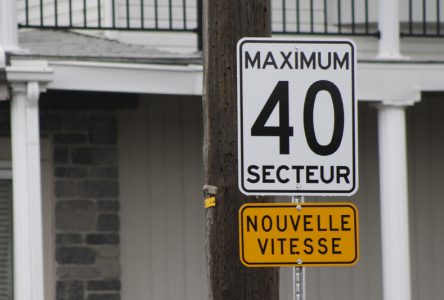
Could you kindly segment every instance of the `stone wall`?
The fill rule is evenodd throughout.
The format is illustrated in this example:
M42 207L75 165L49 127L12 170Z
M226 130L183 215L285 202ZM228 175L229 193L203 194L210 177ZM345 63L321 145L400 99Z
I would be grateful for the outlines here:
M56 300L112 300L121 299L120 232L119 176L117 147L118 137L117 112L123 109L135 109L138 105L138 94L49 91L42 94L39 101L41 135L52 140L54 191L55 203L54 208L55 220L54 228L56 279L54 286L56 290ZM10 137L10 101L0 101L0 137Z
M117 145L117 119L115 111L91 110L44 110L41 115L41 132L52 140L53 148L55 211L55 254L57 281L56 286L56 300L111 300L120 299L121 284L120 279L120 257L119 180Z

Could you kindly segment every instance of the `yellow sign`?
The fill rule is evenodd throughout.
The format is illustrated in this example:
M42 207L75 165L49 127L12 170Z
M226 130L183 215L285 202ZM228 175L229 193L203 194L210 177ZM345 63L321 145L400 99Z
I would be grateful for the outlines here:
M302 204L286 203L251 203L243 205L239 210L240 259L245 266L252 267L301 266L342 266L355 264L359 258L358 211L352 203L306 203Z

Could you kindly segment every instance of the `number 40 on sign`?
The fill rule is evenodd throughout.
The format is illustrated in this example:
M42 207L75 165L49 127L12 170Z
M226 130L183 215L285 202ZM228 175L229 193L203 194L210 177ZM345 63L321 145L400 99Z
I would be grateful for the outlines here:
M238 42L238 112L239 134L239 186L241 191L248 195L352 195L357 189L357 155L356 146L357 134L356 130L355 69L355 48L353 43L348 40L288 40L245 38Z

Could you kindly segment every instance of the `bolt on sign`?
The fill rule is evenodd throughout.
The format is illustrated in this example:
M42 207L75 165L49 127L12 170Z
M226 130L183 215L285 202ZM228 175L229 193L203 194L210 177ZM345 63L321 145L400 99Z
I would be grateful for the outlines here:
M307 203L303 204L285 203L250 203L242 206L239 211L240 257L243 264L248 267L304 266L352 266L358 261L359 254L358 227L358 210L352 203Z
M238 112L239 188L245 195L351 195L356 192L358 183L357 160L357 131L356 127L355 70L356 61L355 46L351 40L343 39L287 39L265 38L243 38L238 43L237 53L238 67Z

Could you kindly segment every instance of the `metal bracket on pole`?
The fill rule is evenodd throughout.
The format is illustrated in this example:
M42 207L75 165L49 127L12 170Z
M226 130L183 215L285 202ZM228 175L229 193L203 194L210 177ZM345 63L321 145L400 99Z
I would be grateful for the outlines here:
M202 189L204 193L205 194L212 195L216 195L218 191L218 187L217 186L209 185L204 185Z
M206 209L216 206L216 199L215 195L217 194L218 190L219 189L215 186L209 185L204 185L202 189L203 191L204 197L206 197L206 199L204 201L204 208Z
M305 294L305 268L303 267L293 267L292 274L293 297L292 300L304 300L306 299ZM291 198L292 202L297 204L304 203L304 197L302 196L292 196ZM297 261L299 262L297 263L303 263L301 262ZM298 209L299 211L299 207L298 205Z

